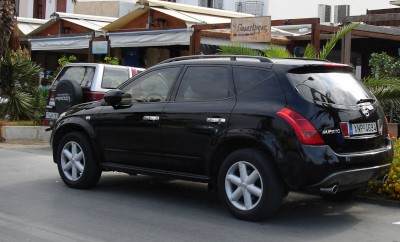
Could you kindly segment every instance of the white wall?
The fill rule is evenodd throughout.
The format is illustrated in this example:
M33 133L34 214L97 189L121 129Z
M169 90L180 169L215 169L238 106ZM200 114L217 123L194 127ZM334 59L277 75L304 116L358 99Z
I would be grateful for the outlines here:
M66 12L69 13L74 13L74 8L75 4L71 1L73 0L67 0Z
M32 18L33 16L33 0L20 0L19 12L19 16L21 17Z
M49 19L51 14L55 12L56 8L56 1L58 0L46 0L46 10L45 19Z
M198 6L199 0L176 0L176 3L185 4L196 6ZM224 1L228 1L230 0L226 0Z
M138 8L133 2L125 2L121 1L119 4L119 16L117 17L121 17L129 13Z

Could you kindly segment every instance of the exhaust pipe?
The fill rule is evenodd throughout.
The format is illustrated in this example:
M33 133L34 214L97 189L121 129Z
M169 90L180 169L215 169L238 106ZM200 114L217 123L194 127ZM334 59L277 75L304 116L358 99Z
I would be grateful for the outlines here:
M338 190L338 186L336 185L331 186L333 187L327 188L320 188L320 191L323 193L332 194L336 194Z

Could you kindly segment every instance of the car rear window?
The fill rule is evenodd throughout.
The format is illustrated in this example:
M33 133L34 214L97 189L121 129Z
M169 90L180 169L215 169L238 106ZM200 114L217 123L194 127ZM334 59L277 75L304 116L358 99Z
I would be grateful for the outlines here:
M81 85L79 86L86 87L90 87L90 86L92 82L95 71L95 67L71 66L73 67L65 67L59 75L53 84L53 86L56 86L59 81L66 80L71 80L75 81Z
M114 89L116 88L125 81L130 78L129 74L130 72L129 68L105 67L103 75L103 80L101 86L102 88L109 89Z
M297 91L305 98L309 100L325 103L343 105L356 105L360 100L367 99L374 99L373 95L370 92L360 81L356 80L351 73L337 72L322 72L320 73L289 73L288 76L290 81Z

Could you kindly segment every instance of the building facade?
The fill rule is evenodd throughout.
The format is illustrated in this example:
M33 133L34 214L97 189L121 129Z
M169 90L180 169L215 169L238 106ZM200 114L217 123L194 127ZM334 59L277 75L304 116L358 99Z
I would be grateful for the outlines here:
M49 19L51 14L55 12L73 13L78 14L93 15L109 17L121 17L136 9L136 2L128 0L16 0L17 12L18 17L32 18L43 19Z
M309 0L305 1L293 0L285 0L284 2L277 0L204 0L175 0L178 3L193 5L198 6L209 7L226 10L253 14L256 16L271 16L272 19L286 19L309 18L313 18L317 17L321 18L321 22L326 22L337 23L342 20L343 16L356 15L365 15L367 10L393 8L398 7L391 4L389 0L350 0Z
M16 0L16 5L18 10L16 15L19 17L31 18L44 19L49 19L51 14L55 12L59 12L72 13L74 12L74 0Z

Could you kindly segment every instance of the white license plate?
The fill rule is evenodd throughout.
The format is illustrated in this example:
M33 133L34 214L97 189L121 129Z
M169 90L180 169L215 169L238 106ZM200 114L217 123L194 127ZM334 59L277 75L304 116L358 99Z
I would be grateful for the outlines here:
M367 123L353 124L351 126L351 135L368 134L372 133L376 133L377 131L377 127L375 122L371 123Z
M58 113L52 112L46 112L45 118L48 119L58 119L59 115Z

